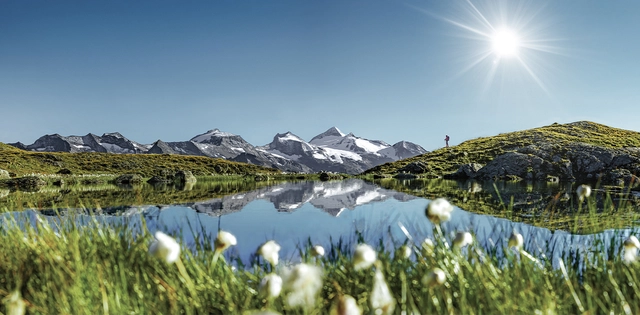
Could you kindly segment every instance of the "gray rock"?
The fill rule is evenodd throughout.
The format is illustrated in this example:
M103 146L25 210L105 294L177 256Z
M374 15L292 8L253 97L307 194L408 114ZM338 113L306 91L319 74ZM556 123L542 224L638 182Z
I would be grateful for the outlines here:
M117 184L137 184L142 183L143 179L141 175L135 174L124 174L119 176L113 181Z
M417 161L419 162L411 162L402 168L398 170L403 173L417 174L421 174L426 173L429 169L428 165L422 162Z
M191 171L180 170L175 173L174 177L174 181L176 181L182 184L189 183L193 183L197 182L197 178L193 175Z
M477 172L484 166L478 163L469 163L460 166L457 171L451 174L448 174L444 176L444 178L453 179L470 179L475 178L477 173Z

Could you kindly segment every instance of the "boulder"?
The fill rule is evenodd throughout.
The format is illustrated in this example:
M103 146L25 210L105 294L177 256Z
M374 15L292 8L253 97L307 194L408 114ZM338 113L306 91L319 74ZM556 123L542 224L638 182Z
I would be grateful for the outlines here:
M122 185L123 184L137 184L142 183L143 179L141 175L135 174L123 174L114 179L114 183Z
M10 179L7 183L8 185L17 190L26 191L38 191L41 187L46 186L47 182L39 177L35 176L26 176L20 178Z
M1 169L0 170L0 179L6 179L10 178L10 175L8 171Z
M197 182L197 178L193 175L191 171L178 170L174 175L174 181L178 182L182 184L189 183L193 183Z
M475 178L477 173L477 172L484 166L478 163L469 163L467 164L461 165L456 172L449 174L444 175L444 178L451 179L470 179Z
M71 175L72 173L72 171L66 168L63 168L56 172L57 174L66 175Z
M547 175L554 173L554 167L552 163L532 154L525 154L517 152L509 152L498 156L483 167L476 173L476 178L484 179L505 180L513 180L517 178L532 180L546 180Z
M422 174L425 173L429 170L427 164L417 161L419 162L412 162L403 167L398 170L401 173Z

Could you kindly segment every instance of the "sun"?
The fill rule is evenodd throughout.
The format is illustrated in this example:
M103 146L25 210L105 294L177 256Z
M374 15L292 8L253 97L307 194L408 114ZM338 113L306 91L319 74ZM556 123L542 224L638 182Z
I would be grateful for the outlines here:
M517 56L520 45L520 40L517 34L513 31L509 29L505 28L496 31L491 37L491 41L492 51L499 57L513 57Z

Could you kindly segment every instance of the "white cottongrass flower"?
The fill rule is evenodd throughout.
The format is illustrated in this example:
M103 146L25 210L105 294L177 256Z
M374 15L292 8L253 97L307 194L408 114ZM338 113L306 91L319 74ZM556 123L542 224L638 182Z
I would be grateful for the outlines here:
M375 314L385 315L388 314L393 314L395 306L395 301L380 269L376 269L374 277L374 282L370 297L371 307L375 310Z
M315 257L320 257L324 256L325 252L325 250L322 246L318 245L316 245L312 247L310 251L310 254Z
M446 199L442 198L438 198L431 201L427 207L426 211L426 215L431 222L435 224L440 224L438 223L449 221L451 216L451 212L453 211L453 207Z
M427 252L429 254L433 253L435 246L434 242L431 239L427 238L426 237L422 244L422 246L423 250Z
M301 263L290 269L285 270L283 274L284 286L283 284L284 289L287 293L285 301L290 307L301 307L309 310L315 306L316 297L322 286L322 268L312 265Z
M352 296L346 295L341 295L334 304L330 312L330 315L362 315L362 310L357 304L356 300Z
M422 278L422 284L428 287L430 287L443 284L446 281L446 277L445 272L438 268L434 268L434 269Z
M628 264L636 261L638 249L640 249L640 243L636 237L632 235L624 241L624 252L623 261Z
M514 230L511 235L508 242L508 246L509 248L513 247L518 251L522 250L524 242L524 240L523 236L516 231Z
M410 246L404 245L403 245L397 250L396 255L396 256L404 259L408 259L410 258L412 254L412 250Z
M589 197L591 193L591 187L588 185L584 184L579 186L578 187L576 190L576 194L577 194L580 201L582 202L584 199Z
M17 290L6 296L3 300L5 309L7 315L24 315L26 312L26 304L22 298L20 292Z
M149 253L153 256L162 260L169 264L173 263L179 258L180 250L180 246L175 239L168 235L167 235L160 231L155 232L155 239L152 243L149 248Z
M369 268L374 264L377 259L377 254L375 250L370 246L366 244L358 244L356 247L353 259L354 267L355 270L359 270Z
M259 289L262 295L268 298L274 298L280 295L283 285L283 281L281 277L276 274L272 273L265 276L262 280L260 284Z
M279 256L279 251L281 248L279 244L272 240L265 242L260 248L259 247L258 254L259 254L274 267L278 264Z
M472 235L468 232L457 232L457 233L453 241L453 248L455 248L459 249L468 245L472 243L473 239Z
M218 251L223 251L227 249L228 247L237 245L237 241L236 237L232 234L228 232L224 231L219 231L217 237L215 241L215 250Z

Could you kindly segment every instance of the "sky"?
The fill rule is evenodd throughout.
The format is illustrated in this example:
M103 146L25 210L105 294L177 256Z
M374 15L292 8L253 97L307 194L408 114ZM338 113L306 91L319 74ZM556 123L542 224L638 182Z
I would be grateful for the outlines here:
M313 1L248 0L242 1L88 1L0 0L0 142L21 142L30 144L44 134L79 135L119 132L131 140L146 144L156 141L183 141L214 128L240 135L255 146L270 143L275 134L290 131L306 140L334 126L357 136L394 143L405 139L432 151L443 146L446 133L452 145L475 138L560 123L588 120L619 128L639 131L640 69L640 1L597 1L581 0L545 1L337 0Z

